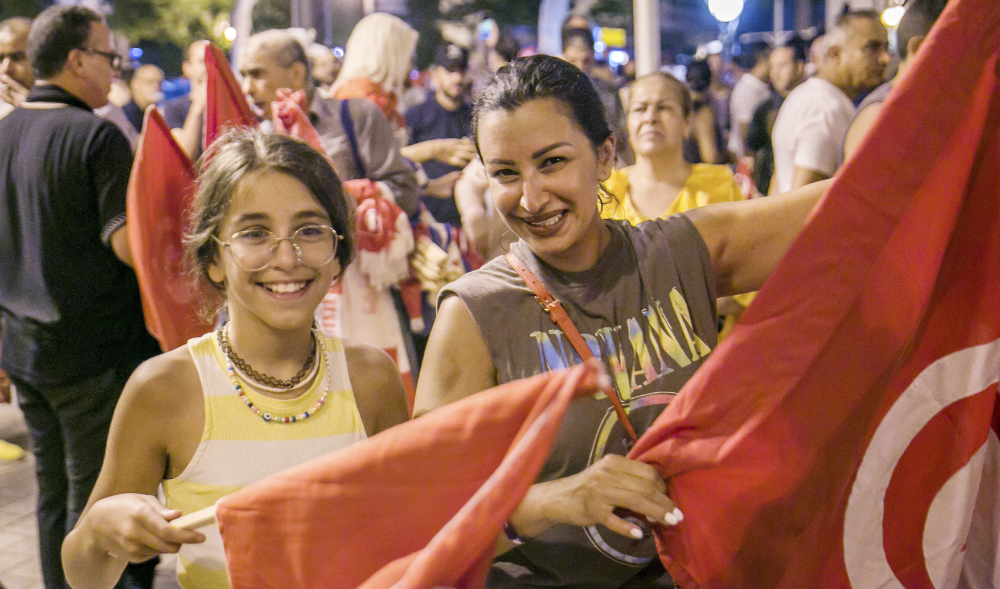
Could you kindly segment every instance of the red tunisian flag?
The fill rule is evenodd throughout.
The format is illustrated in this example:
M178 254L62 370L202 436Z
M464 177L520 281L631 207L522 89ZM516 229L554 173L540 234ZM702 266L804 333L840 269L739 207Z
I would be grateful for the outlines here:
M278 474L225 497L218 503L217 517L225 548L228 572L233 589L286 587L328 589L349 588L382 589L444 586L469 589L483 586L493 554L493 546L505 520L519 503L541 469L570 400L595 393L602 369L596 361L580 366L498 386L395 427L345 449Z
M257 127L258 120L251 109L238 82L234 76L223 51L214 45L208 44L205 49L205 63L207 71L207 92L205 130L203 137L205 149L229 128L241 126Z
M997 78L1000 20L996 0L953 0L918 54L914 66L898 84L858 154L850 160L800 236L735 329L636 446L630 456L654 464L669 483L669 492L687 517L677 528L657 530L660 554L671 574L686 588L905 588L1000 587L1000 508L997 383L1000 378L1000 85Z
M127 226L130 245L141 293L144 316L148 330L156 337L164 351L169 351L212 329L212 325L199 315L199 302L206 293L201 293L192 283L184 263L183 235L187 227L190 207L197 189L196 178L191 161L174 139L168 126L157 108L149 108L146 113L142 137L137 149L127 190Z

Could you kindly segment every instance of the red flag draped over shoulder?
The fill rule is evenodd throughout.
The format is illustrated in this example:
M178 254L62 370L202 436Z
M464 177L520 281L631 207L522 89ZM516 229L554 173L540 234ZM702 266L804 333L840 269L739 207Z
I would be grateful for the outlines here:
M207 148L217 138L224 133L227 128L241 126L257 127L258 120L251 109L239 84L233 74L223 51L214 45L208 44L205 49L205 62L207 73L207 91L204 139L203 147Z
M493 546L504 522L533 483L547 456L569 401L596 392L601 368L595 361L569 369L509 383L475 395L388 430L355 445L271 477L224 498L218 504L217 516L224 543L231 586L235 589L282 587L336 589L362 587L367 589L452 587L481 588L493 555Z
M175 141L168 126L157 109L151 108L146 111L142 140L138 146L129 181L127 196L127 223L130 246L140 287L144 314L148 330L156 337L165 352L184 344L190 338L199 336L211 330L212 326L199 316L200 294L192 283L184 263L183 236L187 226L190 207L197 189L195 175L191 161Z
M677 528L657 530L660 555L684 589L718 587L931 588L998 586L998 470L1000 455L994 425L1000 355L1000 87L997 80L1000 16L995 0L952 0L904 78L899 82L860 151L848 163L802 233L737 326L633 450L631 456L655 465L669 482L669 492L687 517Z

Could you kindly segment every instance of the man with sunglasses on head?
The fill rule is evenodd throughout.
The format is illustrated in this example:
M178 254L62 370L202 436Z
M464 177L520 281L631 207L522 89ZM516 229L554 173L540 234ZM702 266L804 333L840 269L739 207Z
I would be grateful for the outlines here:
M115 124L96 116L92 110L104 105L121 59L113 50L110 31L99 13L82 6L56 5L44 11L34 20L27 39L27 52L36 82L20 107L0 121L0 220L0 314L3 322L1 368L9 374L29 428L38 479L38 513L41 566L46 589L66 588L60 557L61 543L84 507L101 468L112 414L123 386L136 365L160 351L144 325L138 285L131 264L125 220L126 190L131 163L129 143ZM151 587L153 563L127 569L120 587Z
M15 17L0 22L0 120L24 101L33 83L32 69L26 53L28 33L31 26L31 19Z

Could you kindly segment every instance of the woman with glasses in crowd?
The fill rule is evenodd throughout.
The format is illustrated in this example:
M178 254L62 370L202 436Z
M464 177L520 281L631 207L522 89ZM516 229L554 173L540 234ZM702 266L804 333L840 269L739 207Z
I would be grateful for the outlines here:
M603 362L611 381L611 394L576 400L568 409L550 455L537 481L508 520L488 582L489 587L669 587L673 584L656 556L650 525L674 525L683 517L667 496L665 483L651 466L625 459L633 433L642 435L716 344L716 297L758 289L797 234L825 185L814 185L777 199L717 204L637 225L600 218L601 186L612 172L616 145L597 94L587 77L572 65L552 56L520 58L501 69L484 89L474 110L474 133L498 214L520 239L510 247L511 259L497 258L442 290L417 389L415 412L421 414L502 383L579 363L582 356L595 356Z
M314 323L315 309L353 256L350 217L341 183L326 158L302 142L277 134L235 130L217 142L212 159L202 174L186 248L199 275L224 297L230 320L216 330L141 365L127 383L113 419L106 458L98 482L81 518L62 547L66 576L76 589L113 587L127 562L142 562L158 554L178 552L178 579L184 589L228 586L222 542L214 525L195 531L175 528L168 523L184 514L212 505L222 496L279 471L346 446L406 420L407 408L402 382L392 360L383 351L321 335ZM161 482L166 499L165 506L154 497Z

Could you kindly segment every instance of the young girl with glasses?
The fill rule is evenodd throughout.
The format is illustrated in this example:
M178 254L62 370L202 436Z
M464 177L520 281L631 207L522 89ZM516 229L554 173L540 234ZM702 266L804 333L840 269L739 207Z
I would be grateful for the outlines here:
M221 497L269 475L352 444L407 419L407 405L402 383L392 360L381 350L324 336L314 326L315 309L352 257L351 221L341 183L325 158L306 144L282 135L236 130L218 141L201 176L187 247L198 273L225 298L229 319L221 328L142 364L129 380L115 413L103 468L87 507L62 548L66 577L76 589L113 587L127 562L140 562L162 553L178 553L178 579L184 589L228 586L221 540L214 525L196 531L173 528L169 521L211 505ZM161 482L167 505L154 497Z
M597 94L587 77L569 63L547 55L518 59L498 71L479 96L473 115L474 132L497 212L519 240L510 247L514 259L497 258L446 287L439 297L437 319L431 332L417 389L416 415L505 382L579 363L581 355L592 355L602 360L612 381L613 399L603 394L573 402L564 417L559 435L537 481L510 517L487 583L488 587L669 587L673 584L657 558L650 526L676 524L682 517L666 494L666 485L651 466L626 459L632 432L642 435L716 344L716 297L757 290L796 235L826 185L813 185L795 193L756 201L715 204L633 226L625 221L602 220L598 207L615 159L615 142Z

